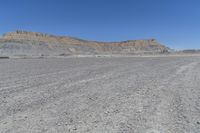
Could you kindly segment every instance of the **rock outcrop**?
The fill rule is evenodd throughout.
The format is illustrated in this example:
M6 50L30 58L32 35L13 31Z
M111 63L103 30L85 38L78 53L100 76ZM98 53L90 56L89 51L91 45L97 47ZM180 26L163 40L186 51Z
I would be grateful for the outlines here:
M124 55L131 54L159 54L168 53L169 49L163 45L161 45L158 41L154 39L140 40L131 40L119 42L103 42L89 41L76 38L72 37L62 36L57 36L40 33L31 32L23 31L15 31L17 32L12 32L4 34L2 38L0 40L0 54L3 55L33 55L37 56L42 55L46 56L55 55L95 55L101 54L105 55L116 54L126 54Z

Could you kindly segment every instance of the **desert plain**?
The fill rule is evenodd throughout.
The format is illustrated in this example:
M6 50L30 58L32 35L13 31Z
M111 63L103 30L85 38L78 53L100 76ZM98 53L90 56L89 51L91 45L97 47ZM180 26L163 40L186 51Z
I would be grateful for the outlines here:
M200 133L200 56L167 56L165 57L90 57L78 58L74 57L64 58L24 59L0 59L0 133L66 133L70 132L75 133L165 133Z

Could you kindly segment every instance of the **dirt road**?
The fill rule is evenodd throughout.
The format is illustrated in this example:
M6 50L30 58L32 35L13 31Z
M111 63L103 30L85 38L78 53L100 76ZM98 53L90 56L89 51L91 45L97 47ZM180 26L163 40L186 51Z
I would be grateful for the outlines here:
M82 133L86 132L95 133L189 133L200 133L200 57L121 57L111 58L107 57L105 58L77 58L55 59L16 59L0 60L0 133L64 133L73 132Z

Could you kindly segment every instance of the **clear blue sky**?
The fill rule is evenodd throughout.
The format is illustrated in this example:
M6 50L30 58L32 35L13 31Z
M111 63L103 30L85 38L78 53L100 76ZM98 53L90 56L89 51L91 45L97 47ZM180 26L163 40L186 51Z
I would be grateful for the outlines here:
M118 41L136 39L141 39L156 38L162 43L172 48L180 49L191 48L200 48L200 0L0 0L0 34L7 32L14 31L18 29L31 31L42 32L59 35L68 35L90 40L105 41Z

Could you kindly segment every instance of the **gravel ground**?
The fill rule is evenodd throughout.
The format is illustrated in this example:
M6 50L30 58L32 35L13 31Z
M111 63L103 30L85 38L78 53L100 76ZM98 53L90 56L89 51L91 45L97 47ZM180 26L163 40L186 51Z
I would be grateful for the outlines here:
M0 133L69 133L67 132L82 133L86 132L95 133L200 133L200 57L111 57L113 58L106 57L104 58L79 58L53 59L10 59L0 60Z

